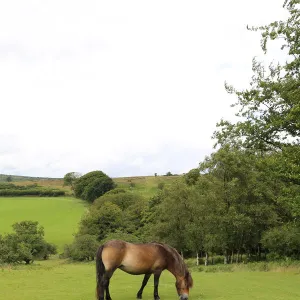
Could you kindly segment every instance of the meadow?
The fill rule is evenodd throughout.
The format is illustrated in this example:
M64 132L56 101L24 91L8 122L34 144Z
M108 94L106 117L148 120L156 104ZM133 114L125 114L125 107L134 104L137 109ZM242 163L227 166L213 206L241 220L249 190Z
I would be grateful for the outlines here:
M50 260L48 261L38 262L31 266L5 267L0 268L0 276L1 298L8 300L20 299L20 294L24 300L36 300L40 299L47 300L59 299L64 300L88 300L95 299L95 270L94 263L75 263L69 264L62 260ZM296 272L237 272L230 273L223 272L217 273L193 272L194 286L190 291L190 299L237 300L291 300L300 299L300 274ZM130 275L117 269L111 280L110 287L112 299L135 299L143 277ZM160 297L165 300L178 299L175 288L175 279L168 271L164 271L160 279L159 290ZM153 276L144 290L143 299L153 299Z
M76 299L80 300L95 299L95 262L79 263L72 263L63 259L58 259L56 255L47 261L37 261L29 266L21 265L17 266L11 265L0 266L0 281L1 299L12 300L19 299L22 294L22 299L35 300L39 299L48 300L58 299L65 300ZM192 266L192 273L195 285L190 294L190 299L243 300L292 300L300 298L300 268L275 268L267 272L252 270L246 267L220 270L213 266L207 267L201 266L202 273ZM63 249L64 244L71 243L81 217L87 208L87 204L81 200L70 197L1 197L0 202L0 234L12 231L11 224L23 220L37 220L45 229L45 239L57 245L60 253ZM145 196L146 198L153 195L157 192L159 183L163 182L165 186L170 184L177 176L133 177L115 178L114 180L120 187ZM137 291L141 284L143 276L133 276L117 270L111 280L111 294L113 299L135 299ZM160 279L159 292L161 299L178 299L175 288L175 279L168 271L164 271ZM143 299L153 299L153 278L151 278L143 293ZM63 184L62 180L45 181L38 180L39 185L61 188ZM32 180L27 183L32 185Z
M64 244L72 242L74 233L76 232L80 219L86 208L86 203L81 200L70 197L0 197L0 234L12 232L11 224L25 220L38 221L40 225L44 226L46 241L56 244L59 251L62 251Z

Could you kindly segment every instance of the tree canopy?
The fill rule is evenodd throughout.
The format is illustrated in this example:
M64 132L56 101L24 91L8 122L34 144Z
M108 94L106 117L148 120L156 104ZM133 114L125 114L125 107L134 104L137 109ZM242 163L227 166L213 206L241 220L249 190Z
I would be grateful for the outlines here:
M281 49L287 51L287 59L285 65L276 64L272 64L266 69L262 63L253 59L253 68L254 74L250 83L250 88L245 90L239 91L227 84L225 86L228 92L237 96L237 101L233 106L239 108L237 114L241 120L236 123L232 123L228 121L222 120L216 125L221 128L215 132L214 136L219 144L233 143L238 140L247 148L253 148L265 150L274 149L282 149L284 146L299 145L300 129L300 46L300 19L299 0L288 0L284 2L284 7L289 11L289 18L285 21L277 21L265 26L247 28L253 31L261 30L261 46L263 51L267 53L267 45L270 40L278 40L282 41L282 45Z
M116 186L112 179L102 171L92 171L82 176L75 181L74 188L75 196L82 199L86 200L89 202L93 202L93 201L107 192L115 188Z

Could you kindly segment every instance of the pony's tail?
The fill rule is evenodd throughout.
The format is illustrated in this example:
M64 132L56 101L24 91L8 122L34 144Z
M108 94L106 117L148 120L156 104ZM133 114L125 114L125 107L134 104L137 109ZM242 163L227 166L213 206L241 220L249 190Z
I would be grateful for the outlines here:
M103 245L99 247L96 256L96 277L97 283L96 292L97 298L98 300L100 296L101 284L102 279L105 272L105 267L103 263L102 256L102 252L104 247Z

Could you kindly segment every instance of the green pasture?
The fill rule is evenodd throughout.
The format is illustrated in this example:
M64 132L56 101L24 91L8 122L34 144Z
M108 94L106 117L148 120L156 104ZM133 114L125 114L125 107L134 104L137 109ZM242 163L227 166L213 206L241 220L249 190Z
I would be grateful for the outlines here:
M85 206L85 202L71 197L0 197L0 234L8 233L12 231L11 224L24 220L30 220L37 221L44 227L45 233L45 239L49 242L56 244L60 252L63 248L64 244L71 242L73 239L73 233L75 233L78 228L78 223L86 208Z
M154 196L157 193L159 184L163 182L164 186L168 186L172 184L175 180L176 180L181 176L137 176L135 177L128 177L112 178L119 188L122 188L129 190L128 189L134 192L138 193L147 198Z
M94 263L85 263L69 264L61 260L50 261L38 262L31 266L7 267L0 267L0 276L1 298L8 300L22 299L27 300L51 300L55 299L68 300L88 300L95 299L95 270ZM194 286L190 293L190 299L217 300L290 300L300 299L300 273L289 271L291 272L247 272L215 273L193 272ZM113 276L110 285L112 299L135 299L142 280L143 276L133 276L117 270ZM173 276L168 271L164 271L161 277L159 287L159 293L162 300L174 299L178 299L175 288L175 281ZM153 299L153 276L144 290L143 299Z

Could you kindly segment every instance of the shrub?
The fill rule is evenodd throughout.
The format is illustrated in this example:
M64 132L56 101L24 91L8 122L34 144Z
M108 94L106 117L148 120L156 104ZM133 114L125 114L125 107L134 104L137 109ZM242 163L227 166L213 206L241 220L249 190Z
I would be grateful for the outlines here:
M0 261L4 263L20 263L24 261L27 265L37 259L41 258L46 259L52 254L56 254L56 246L52 244L47 243L44 239L44 230L42 226L39 226L38 222L30 221L24 221L17 223L13 224L13 228L15 233L9 234L3 237L0 237Z
M97 250L100 245L95 236L88 234L83 234L85 235L80 235L75 238L74 242L70 245L65 245L64 252L62 256L70 258L77 261L92 260L95 258Z
M82 176L78 179L75 181L74 188L75 196L82 199L92 202L97 198L101 196L107 192L115 188L116 186L112 179L104 173L101 171L92 171Z

